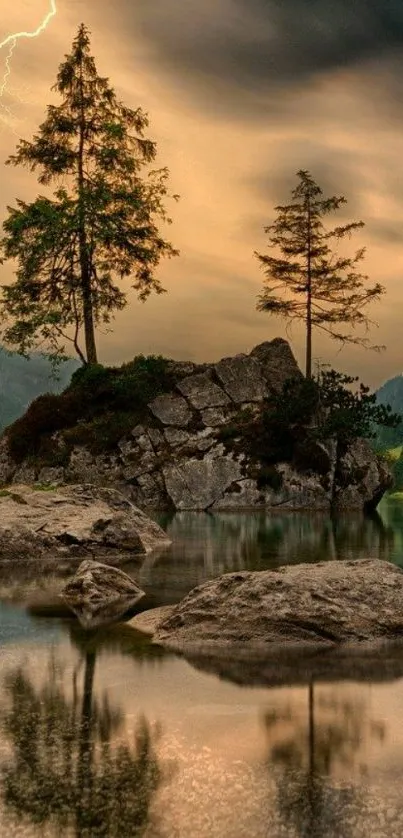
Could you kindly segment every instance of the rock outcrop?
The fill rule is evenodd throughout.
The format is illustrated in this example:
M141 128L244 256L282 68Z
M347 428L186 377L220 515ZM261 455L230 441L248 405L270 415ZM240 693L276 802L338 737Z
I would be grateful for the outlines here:
M157 626L154 640L175 651L219 658L231 654L244 656L264 652L270 653L276 649L308 649L314 647L336 649L345 644L361 644L367 642L398 639L403 642L403 570L388 562L368 559L353 561L332 561L315 564L304 564L267 571L225 574L194 589L177 605L173 607L171 614Z
M65 586L62 592L63 599L78 618L81 625L86 629L92 629L118 621L145 595L133 579L121 570L96 561L86 560L81 563L74 576Z
M222 442L222 430L231 426L241 410L257 413L264 398L271 392L281 392L286 379L302 377L288 343L280 338L256 346L249 355L241 354L209 364L169 362L169 371L175 382L171 392L164 392L148 404L148 416L121 439L112 450L93 454L87 446L75 444L67 453L67 465L43 466L32 458L17 465L9 456L6 434L0 441L0 484L18 483L63 484L89 482L102 486L115 487L140 508L191 510L256 508L313 509L373 509L391 483L391 476L386 466L364 441L355 442L342 456L338 454L333 441L310 443L311 449L307 452L305 439L296 444L296 456L292 462L279 458L274 467L274 480L261 484L254 473L248 452L236 452ZM56 432L51 443L57 448L60 438Z
M8 561L24 562L28 561L53 563L59 566L65 563L78 562L86 558L104 558L108 564L117 565L131 561L163 545L169 545L170 541L165 532L130 501L113 488L102 488L85 484L65 486L45 491L22 485L16 485L0 493L0 563Z

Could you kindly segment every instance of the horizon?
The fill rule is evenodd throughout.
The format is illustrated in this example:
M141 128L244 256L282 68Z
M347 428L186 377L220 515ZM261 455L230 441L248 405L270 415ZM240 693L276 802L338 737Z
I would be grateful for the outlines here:
M0 145L3 161L14 152L18 138L30 139L46 116L46 106L60 101L49 89L82 21L91 31L91 49L100 75L108 76L118 96L128 107L143 107L151 121L145 135L157 142L156 167L169 167L169 191L181 194L179 203L165 201L173 221L167 236L181 256L160 263L156 274L168 293L140 304L133 290L128 307L112 321L112 333L98 333L100 362L117 365L139 354L154 354L202 363L249 351L259 343L281 336L289 342L299 365L303 369L304 338L301 326L288 333L285 321L256 311L256 299L263 286L263 274L252 251L265 252L267 239L263 229L274 219L274 207L289 200L298 169L309 169L326 196L345 195L348 205L329 219L330 225L361 220L367 225L349 241L349 255L363 245L368 248L363 268L371 284L380 281L387 294L367 311L380 327L370 331L370 340L388 347L381 354L349 345L344 348L315 332L313 358L361 379L374 389L402 373L398 311L403 301L400 278L403 262L400 227L403 221L403 178L400 174L400 73L402 65L403 13L396 1L385 9L380 0L359 0L353 5L322 0L301 12L302 0L283 0L281 8L268 0L206 0L202 7L194 0L188 0L186 14L178 0L156 0L146 5L117 0L115 13L104 0L58 0L57 11L39 37L19 40L13 52L7 86L0 100ZM17 198L29 201L45 190L27 169L3 166L3 187L0 221L4 220L7 205L14 206ZM25 1L3 13L0 43L13 32L36 29L50 8L49 0ZM0 88L8 52L0 50ZM12 265L2 267L2 283L12 279Z

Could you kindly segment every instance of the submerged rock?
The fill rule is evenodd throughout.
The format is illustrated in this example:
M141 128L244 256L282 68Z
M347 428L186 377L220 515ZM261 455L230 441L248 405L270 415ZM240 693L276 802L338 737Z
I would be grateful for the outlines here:
M342 645L389 639L403 639L403 570L388 562L368 559L352 561L333 561L284 567L267 571L229 573L195 588L173 609L170 615L157 626L155 640L171 649L185 653L221 658L238 652L243 655L271 652L277 647L307 649L317 646L327 649L338 648Z
M94 556L106 559L110 565L136 560L137 555L143 555L162 545L170 545L170 540L164 531L142 511L115 489L97 487L87 484L60 487L43 491L24 485L15 485L0 492L0 561L32 561L43 564L52 561L56 567L70 561L77 562Z
M86 629L92 629L117 621L137 603L145 594L133 579L121 570L92 560L82 562L73 578L67 583L62 592L62 598L76 615L81 625Z

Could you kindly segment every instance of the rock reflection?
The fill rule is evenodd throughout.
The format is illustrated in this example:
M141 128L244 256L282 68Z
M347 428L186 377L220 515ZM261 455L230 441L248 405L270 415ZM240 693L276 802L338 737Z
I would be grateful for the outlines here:
M161 783L163 774L156 748L160 733L159 727L152 727L144 717L138 717L133 743L119 741L119 732L124 726L124 717L118 708L111 706L105 694L101 701L94 696L94 681L97 651L86 650L68 688L62 670L52 658L45 682L39 687L21 666L6 674L4 682L5 706L0 712L0 724L7 743L6 755L1 771L3 804L10 817L36 826L40 835L42 826L52 827L52 834L89 838L136 838L143 835L149 823L151 803ZM83 668L81 695L78 683Z
M278 713L274 710L265 714L264 725L270 741L268 763L274 771L277 787L277 802L279 814L286 828L293 828L301 838L335 838L341 835L345 838L353 838L357 819L350 815L364 805L364 786L348 779L355 769L362 778L368 770L362 753L368 740L373 739L381 743L386 739L386 728L384 722L372 719L363 700L353 696L339 698L328 689L316 698L314 682L308 686L305 720L294 716L291 706L282 707Z

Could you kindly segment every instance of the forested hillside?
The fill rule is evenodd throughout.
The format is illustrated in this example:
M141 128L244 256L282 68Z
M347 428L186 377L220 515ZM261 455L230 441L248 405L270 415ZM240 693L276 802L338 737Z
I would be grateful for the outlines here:
M403 491L403 419L402 417L402 424L395 428L390 428L378 426L376 430L376 436L374 443L376 449L387 456L394 475L395 483L394 491ZM393 411L403 416L403 373L388 380L381 386L377 392L377 399L380 404L388 404L392 407Z

